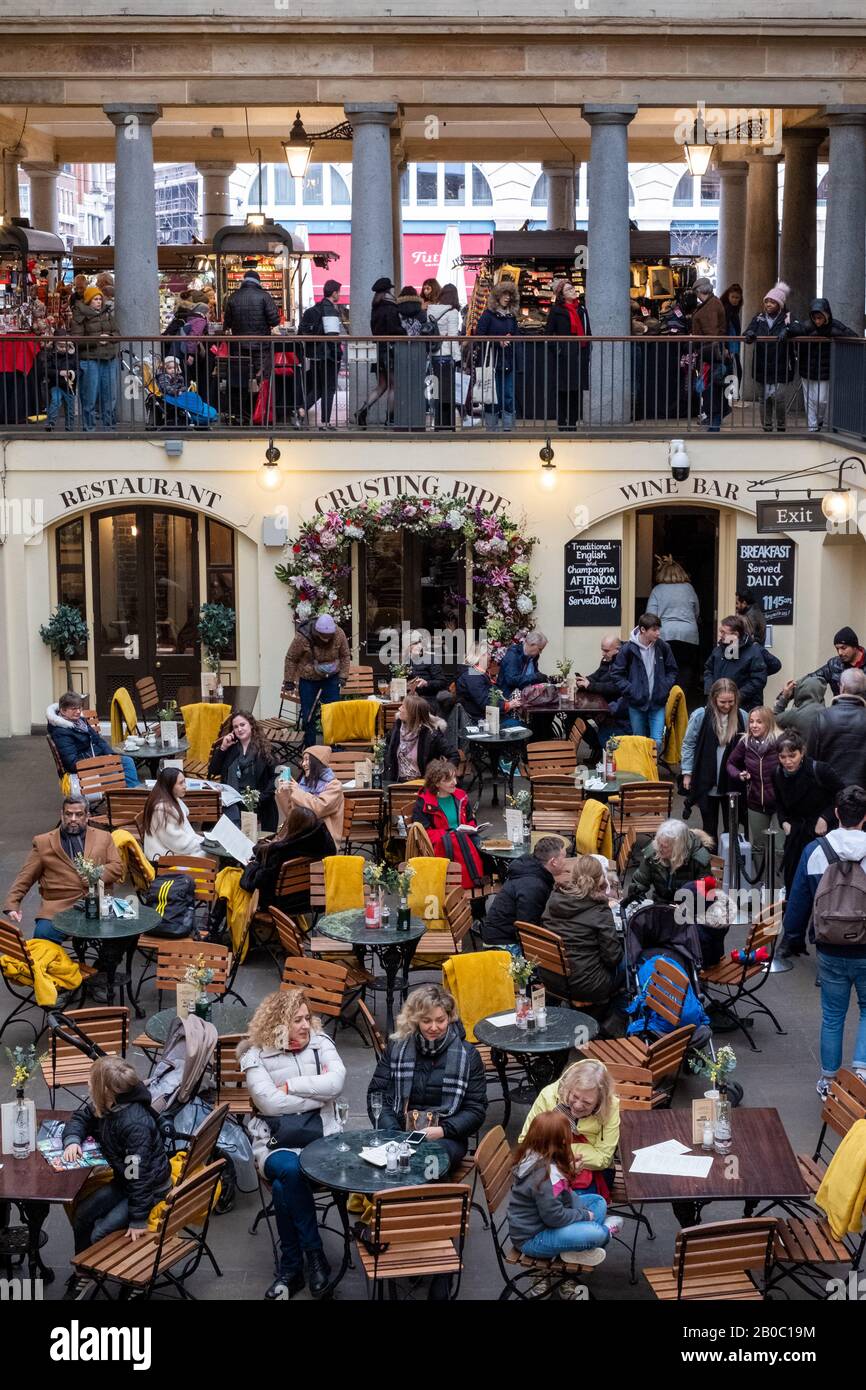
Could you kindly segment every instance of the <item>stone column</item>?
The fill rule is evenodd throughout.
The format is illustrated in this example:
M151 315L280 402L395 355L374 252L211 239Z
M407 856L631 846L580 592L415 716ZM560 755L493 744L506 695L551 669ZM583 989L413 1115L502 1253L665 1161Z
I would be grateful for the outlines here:
M23 166L30 179L30 222L32 227L58 234L59 228L59 215L57 195L57 179L61 169L60 164L36 162L26 162Z
M16 150L12 151L3 151L3 163L2 167L3 183L3 206L7 220L20 217L20 197L18 177L18 166L20 151Z
M158 334L160 330L152 125L163 113L159 105L112 102L102 108L116 129L115 160L115 313L118 331L126 337L144 337Z
M731 283L743 283L745 256L746 226L746 190L748 166L743 160L738 162L722 163L717 167L720 178L720 198L717 247L716 293L720 296Z
M202 186L200 208L200 215L202 236L205 242L211 243L215 231L232 222L232 214L230 192L230 179L236 168L235 162L217 161L202 161L196 163L197 172L202 176Z
M829 300L834 316L860 336L864 327L864 296L866 292L866 153L866 106L827 107L827 121L830 127L829 181L825 232L822 294Z
M748 158L746 235L743 324L744 328L761 306L763 298L776 281L778 261L778 162L775 157L756 154Z
M816 257L817 175L818 149L825 135L824 130L791 128L783 133L784 178L781 239L779 263L781 277L791 285L787 306L793 318L802 319L807 315L809 304L816 295Z
M582 115L591 128L591 146L588 176L588 220L586 300L592 331L595 335L630 335L630 250L628 168L628 126L638 110L636 105L591 104L582 106ZM595 425L618 423L631 417L631 358L627 343L597 344L592 351L590 392L591 422Z
M350 312L352 333L358 335L368 335L373 282L382 276L396 278L394 262L394 236L392 198L392 171L389 130L398 112L398 104L387 102L352 102L345 105L345 113L354 130L351 225Z
M547 230L574 230L575 224L576 182L575 178L576 166L564 161L559 162L544 161L541 168L547 179Z
M401 195L401 178L407 167L404 150L400 142L392 137L391 146L391 187L392 233L394 253L394 264L392 276L398 291L403 282L403 258L402 254L403 222Z

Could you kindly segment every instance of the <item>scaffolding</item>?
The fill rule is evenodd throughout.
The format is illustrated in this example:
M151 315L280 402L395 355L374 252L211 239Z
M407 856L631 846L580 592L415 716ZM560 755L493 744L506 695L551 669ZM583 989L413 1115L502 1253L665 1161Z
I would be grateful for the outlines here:
M155 186L156 217L158 240L160 244L182 244L191 242L200 235L198 227L198 204L199 182L195 174L190 177L189 166L155 170L156 181Z

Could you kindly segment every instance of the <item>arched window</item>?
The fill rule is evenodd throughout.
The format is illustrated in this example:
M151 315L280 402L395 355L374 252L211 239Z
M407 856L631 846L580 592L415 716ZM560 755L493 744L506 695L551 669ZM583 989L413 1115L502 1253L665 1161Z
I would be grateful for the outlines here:
M546 208L548 200L547 179L547 175L543 173L538 176L532 192L531 199L531 207L536 208Z
M718 171L707 172L700 180L700 202L702 207L720 204L720 177Z
M410 201L410 166L407 165L402 172L400 178L400 194L401 204L404 208L409 205Z
M672 202L674 207L693 207L695 200L695 179L687 170L681 177L675 189Z
M473 206L492 206L493 202L492 190L486 177L480 168L472 164L472 177L471 194Z
M290 175L288 168L277 164L274 168L274 203L278 206L295 206L295 181Z
M348 185L342 175L332 165L330 169L331 204L342 204L349 205L351 201Z
M829 187L829 171L819 180L817 191L817 202L819 206L826 206Z
M635 206L637 201L634 188L630 179L628 181L629 208L631 211Z
M310 164L302 182L302 192L301 196L302 202L305 206L318 206L324 204L323 171L323 164Z

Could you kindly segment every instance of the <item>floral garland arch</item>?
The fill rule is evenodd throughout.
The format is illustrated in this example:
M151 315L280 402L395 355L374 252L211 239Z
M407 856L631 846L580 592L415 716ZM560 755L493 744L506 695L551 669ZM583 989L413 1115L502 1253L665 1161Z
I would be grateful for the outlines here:
M473 602L477 627L485 627L491 646L499 649L527 629L537 601L528 563L537 538L524 536L522 526L509 518L461 499L419 499L400 494L390 499L364 502L341 511L321 512L302 525L295 539L287 542L284 562L275 567L276 577L289 587L296 621L303 621L315 613L328 612L340 623L350 617L350 608L338 603L337 582L350 573L348 550L353 541L365 541L380 530L408 530L427 537L449 532L463 537L473 550Z

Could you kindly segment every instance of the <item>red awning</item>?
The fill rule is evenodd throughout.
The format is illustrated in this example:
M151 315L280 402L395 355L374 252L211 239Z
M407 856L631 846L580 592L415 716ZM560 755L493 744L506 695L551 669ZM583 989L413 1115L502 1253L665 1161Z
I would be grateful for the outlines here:
M439 276L439 258L443 242L444 232L404 233L403 242L403 282L419 288L425 279L433 277L444 283L450 276L450 271ZM312 269L314 291L317 300L321 297L325 280L331 278L340 280L343 286L343 298L348 299L349 290L351 234L347 233L319 233L311 231L309 237L310 250L315 251L319 249L336 251L340 257L326 270L314 265ZM464 254L473 255L485 254L489 248L491 237L489 232L461 234L461 248ZM475 277L475 270L466 266L464 270L467 292L471 292Z

